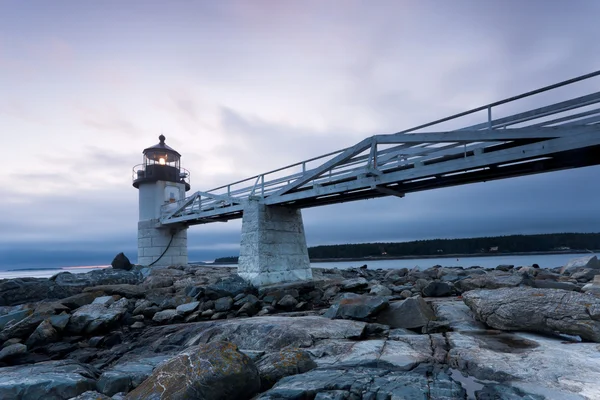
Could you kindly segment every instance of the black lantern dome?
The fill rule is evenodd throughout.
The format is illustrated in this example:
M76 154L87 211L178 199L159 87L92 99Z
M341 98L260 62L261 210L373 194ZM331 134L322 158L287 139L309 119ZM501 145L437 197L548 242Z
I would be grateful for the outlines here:
M176 150L165 144L166 137L161 134L159 137L159 143L143 150L143 164L139 164L134 167L133 186L139 188L140 183L152 183L160 180L163 181L184 183L186 191L190 190L189 177L189 172L180 166L180 161L181 155Z

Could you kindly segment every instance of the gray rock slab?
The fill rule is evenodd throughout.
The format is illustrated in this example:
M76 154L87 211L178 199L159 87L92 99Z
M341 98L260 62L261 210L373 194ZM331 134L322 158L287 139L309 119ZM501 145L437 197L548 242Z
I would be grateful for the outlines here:
M450 365L478 379L498 381L522 389L526 392L542 395L549 399L600 399L600 353L595 343L577 343L565 344L561 340L530 333L506 333L489 331L478 334L474 332L450 332L446 335L451 348L448 355Z
M96 387L98 391L106 395L112 396L117 393L122 392L128 392L138 386L151 375L154 369L161 363L171 358L171 356L161 356L143 358L136 360L127 361L117 364L103 372L99 378Z

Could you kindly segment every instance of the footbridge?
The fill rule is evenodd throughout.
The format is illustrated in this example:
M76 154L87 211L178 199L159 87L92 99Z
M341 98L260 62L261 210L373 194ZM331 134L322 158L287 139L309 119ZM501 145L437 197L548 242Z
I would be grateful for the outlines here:
M600 164L600 95L598 78L600 71L591 73L392 134L371 136L352 146L206 191L198 191L180 201L162 205L157 227L177 227L243 218L239 273L257 284L311 278L300 211L304 208L388 196L402 197L413 192Z

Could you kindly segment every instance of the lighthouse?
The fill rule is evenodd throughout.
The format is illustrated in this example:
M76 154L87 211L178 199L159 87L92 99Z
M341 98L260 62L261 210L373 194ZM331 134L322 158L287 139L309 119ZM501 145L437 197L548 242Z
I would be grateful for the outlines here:
M143 163L135 166L133 170L133 186L139 190L138 254L138 264L146 266L159 266L184 265L188 264L187 245L187 225L170 226L166 227L161 226L160 220L161 214L177 206L177 202L184 199L186 191L190 190L190 172L181 167L180 162L181 156L177 151L165 144L166 137L161 134L159 138L159 143L143 150Z

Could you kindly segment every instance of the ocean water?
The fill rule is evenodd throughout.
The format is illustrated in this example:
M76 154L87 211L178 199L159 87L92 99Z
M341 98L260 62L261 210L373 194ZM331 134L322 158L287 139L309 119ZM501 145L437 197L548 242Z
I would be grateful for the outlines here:
M494 268L499 265L505 264L517 266L530 266L535 263L542 268L552 268L564 266L570 259L598 254L590 253L582 253L578 254L524 255L517 255L453 258L421 258L397 260L374 260L310 263L313 268L337 268L342 269L362 266L366 264L369 269L384 269L415 268L426 269L438 264L447 267L460 266L464 267L479 266L485 268ZM22 270L0 271L0 279L21 278L27 277L48 278L60 272L83 273L96 269L109 267L107 265L99 266L68 267L53 269L32 269ZM236 264L220 265L221 266L236 267Z

